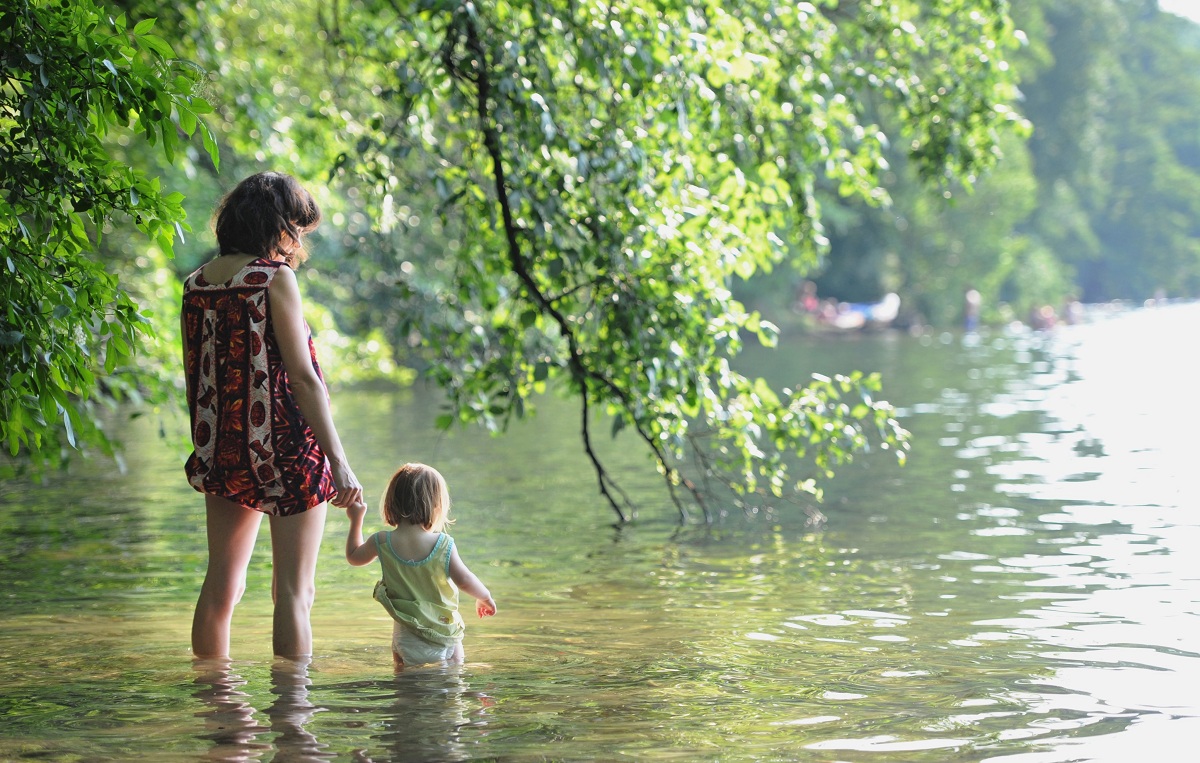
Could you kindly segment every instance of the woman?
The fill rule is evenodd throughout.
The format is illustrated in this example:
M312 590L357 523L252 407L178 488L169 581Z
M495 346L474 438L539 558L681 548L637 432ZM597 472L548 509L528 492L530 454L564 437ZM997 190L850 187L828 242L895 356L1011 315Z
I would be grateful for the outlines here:
M331 417L327 393L304 318L294 269L307 258L301 239L319 224L321 213L311 195L290 176L267 171L244 179L218 206L214 223L220 254L186 278L183 297L182 336L194 451L185 465L190 484L206 496L209 563L193 619L192 644L195 657L227 657L232 612L244 592L247 568L262 517L270 516L273 564L273 646L275 655L295 658L312 654L310 613L315 594L316 559L324 528L327 500L342 508L360 503L363 489L350 468Z

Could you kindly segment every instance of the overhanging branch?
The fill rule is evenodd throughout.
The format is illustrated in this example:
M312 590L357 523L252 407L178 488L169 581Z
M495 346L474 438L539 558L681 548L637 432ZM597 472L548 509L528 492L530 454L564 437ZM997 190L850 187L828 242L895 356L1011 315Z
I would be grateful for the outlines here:
M590 383L594 376L584 365L577 339L567 320L543 294L528 269L521 252L519 234L512 211L503 164L503 154L498 133L490 113L491 86L486 53L482 45L474 19L468 16L465 29L468 49L474 57L477 69L475 75L476 109L484 144L492 163L494 183L504 227L510 265L531 298L541 310L552 318L568 342L569 354L568 362L572 378L578 386L582 401L582 434L585 450L596 471L601 492L622 523L630 519L625 510L608 488L612 481L592 446L588 419ZM628 498L624 497L625 508L630 508Z
M476 114L485 149L491 161L496 195L504 226L507 256L510 266L530 298L540 310L554 321L568 345L568 368L581 396L584 421L581 433L585 450L597 473L601 492L623 523L629 519L624 508L633 509L628 496L618 488L594 450L587 420L592 390L604 390L618 400L627 412L634 407L628 393L605 375L588 367L575 328L541 289L530 271L521 250L520 231L515 221L505 175L500 137L491 113L492 89L488 56L479 35L478 20L472 12L464 12L462 17L467 49L473 58L476 69L474 76ZM675 490L678 484L684 485L709 517L703 496L693 482L684 478L669 464L667 454L651 432L635 420L634 428L660 464L670 496L684 522L688 519L688 511ZM610 487L620 493L622 501L618 502Z

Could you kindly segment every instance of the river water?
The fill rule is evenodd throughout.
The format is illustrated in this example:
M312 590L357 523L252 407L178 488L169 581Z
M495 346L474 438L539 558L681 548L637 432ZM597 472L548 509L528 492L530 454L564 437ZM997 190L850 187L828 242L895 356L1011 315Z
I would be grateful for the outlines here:
M607 444L604 455L642 507L636 524L615 530L579 446L575 406L552 397L500 439L476 431L436 434L437 393L335 391L336 416L353 462L373 500L397 463L418 459L439 466L450 483L460 552L496 595L499 615L467 624L467 666L391 673L387 614L370 598L376 571L342 563L345 517L331 511L318 583L315 656L308 666L273 661L270 655L270 543L260 538L245 598L235 617L232 663L193 664L188 649L189 617L204 565L203 504L182 479L177 419L151 415L123 425L125 471L95 459L37 485L9 481L0 494L0 760L442 761L999 761L1025 763L1186 759L1200 732L1200 494L1195 481L1200 413L1193 394L1200 304L1184 304L1106 314L1048 332L910 336L798 337L747 361L780 387L819 371L878 370L915 443L908 466L872 456L844 469L827 491L824 525L810 526L800 510L752 518L733 511L714 527L680 527L653 470L631 439Z

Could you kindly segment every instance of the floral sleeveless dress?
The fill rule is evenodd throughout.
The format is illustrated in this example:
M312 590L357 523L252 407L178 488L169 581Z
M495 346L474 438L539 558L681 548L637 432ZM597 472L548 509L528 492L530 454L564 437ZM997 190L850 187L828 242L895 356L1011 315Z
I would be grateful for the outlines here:
M194 450L185 465L189 483L198 490L274 516L296 515L332 498L335 490L328 463L294 398L271 325L267 288L283 263L261 258L249 263L225 283L208 283L199 268L185 280L182 311L187 345L185 372L189 381L188 401ZM314 369L321 375L310 336L308 343Z

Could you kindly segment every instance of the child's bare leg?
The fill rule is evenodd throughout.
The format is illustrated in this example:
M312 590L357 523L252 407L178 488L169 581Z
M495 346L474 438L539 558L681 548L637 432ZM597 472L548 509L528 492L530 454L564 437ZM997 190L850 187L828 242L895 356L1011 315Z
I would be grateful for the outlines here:
M462 664L465 660L464 649L461 642L458 642L455 647L454 654L450 662L454 664Z
M404 663L403 659L399 653L393 650L392 654L393 654L394 669L398 672L404 670Z

